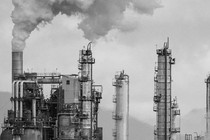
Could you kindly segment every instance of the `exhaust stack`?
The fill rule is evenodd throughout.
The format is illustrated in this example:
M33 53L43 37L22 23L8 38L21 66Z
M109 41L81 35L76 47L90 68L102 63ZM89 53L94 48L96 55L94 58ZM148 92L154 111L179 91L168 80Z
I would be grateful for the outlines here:
M12 81L16 80L18 77L18 76L23 74L23 52L12 52Z

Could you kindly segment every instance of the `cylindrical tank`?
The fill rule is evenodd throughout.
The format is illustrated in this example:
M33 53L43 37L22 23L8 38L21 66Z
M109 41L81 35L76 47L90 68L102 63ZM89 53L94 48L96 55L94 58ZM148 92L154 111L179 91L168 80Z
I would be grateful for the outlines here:
M42 140L42 132L40 130L34 129L25 129L24 131L24 135L21 136L21 140Z
M128 132L129 124L129 88L129 79L128 75L125 75L124 72L119 73L121 74L115 76L115 81L113 85L115 86L116 98L115 102L113 103L117 104L115 106L115 110L113 114L113 119L115 119L115 132L112 133L116 135L113 135L115 139L116 140L128 140L129 130Z
M17 79L18 76L22 74L23 74L23 52L12 52L12 81L16 79Z

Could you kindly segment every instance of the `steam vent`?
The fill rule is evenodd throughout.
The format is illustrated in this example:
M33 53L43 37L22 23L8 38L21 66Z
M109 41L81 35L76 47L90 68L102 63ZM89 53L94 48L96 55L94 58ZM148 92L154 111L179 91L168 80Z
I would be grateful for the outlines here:
M93 85L93 67L95 60L92 55L91 44L88 44L87 48L80 51L79 56L79 70L78 74L73 74L65 75L58 73L27 73L23 72L23 52L12 52L12 95L11 99L12 105L12 109L8 111L7 117L4 121L2 134L0 139L3 140L102 140L103 128L98 126L98 110L100 102L102 98L102 85ZM51 85L50 94L50 98L45 98L43 88L45 84Z

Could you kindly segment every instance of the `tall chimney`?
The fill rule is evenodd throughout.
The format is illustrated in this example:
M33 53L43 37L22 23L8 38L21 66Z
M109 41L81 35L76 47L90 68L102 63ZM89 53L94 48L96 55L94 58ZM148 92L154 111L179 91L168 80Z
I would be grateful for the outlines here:
M17 79L19 75L23 74L23 52L12 52L12 81L16 80Z

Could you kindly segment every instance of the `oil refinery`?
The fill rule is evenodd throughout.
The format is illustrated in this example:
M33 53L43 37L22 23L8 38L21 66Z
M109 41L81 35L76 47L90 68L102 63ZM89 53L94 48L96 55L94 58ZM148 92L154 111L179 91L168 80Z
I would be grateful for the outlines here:
M93 83L93 66L95 62L91 48L91 43L89 43L86 48L79 51L78 70L79 70L78 74L74 74L48 73L24 72L23 67L23 51L12 51L12 95L10 99L12 105L12 109L8 110L2 126L2 131L0 140L103 140L103 126L99 126L99 105L102 98L103 86ZM177 101L177 97L172 98L172 67L175 63L175 58L172 57L172 52L169 48L169 37L161 49L156 49L157 61L155 68L154 85L153 110L156 114L156 122L154 128L154 133L150 133L154 136L154 140L209 140L210 136L210 77L209 75L205 81L206 85L206 129L205 136L201 135L196 132L196 137L192 134L184 134L182 138L177 134L181 132L180 119L180 110ZM129 95L130 77L123 71L119 71L114 77L112 84L115 91L112 101L114 105L114 110L112 113L112 118L114 121L114 128L112 128L112 132L113 140L130 140L129 133ZM50 85L50 97L45 97L44 85Z
M102 98L102 85L93 85L93 65L96 60L92 57L91 44L89 44L86 49L81 50L79 54L79 70L78 74L63 75L59 73L46 73L42 74L33 72L34 73L27 73L23 72L23 52L12 52L12 95L11 99L12 105L12 109L8 111L7 117L4 121L3 130L1 136L1 140L50 140L54 139L59 140L102 140L103 134L103 128L98 126L98 110L100 101ZM45 98L43 92L43 87L46 83L51 86L50 94L50 98Z

